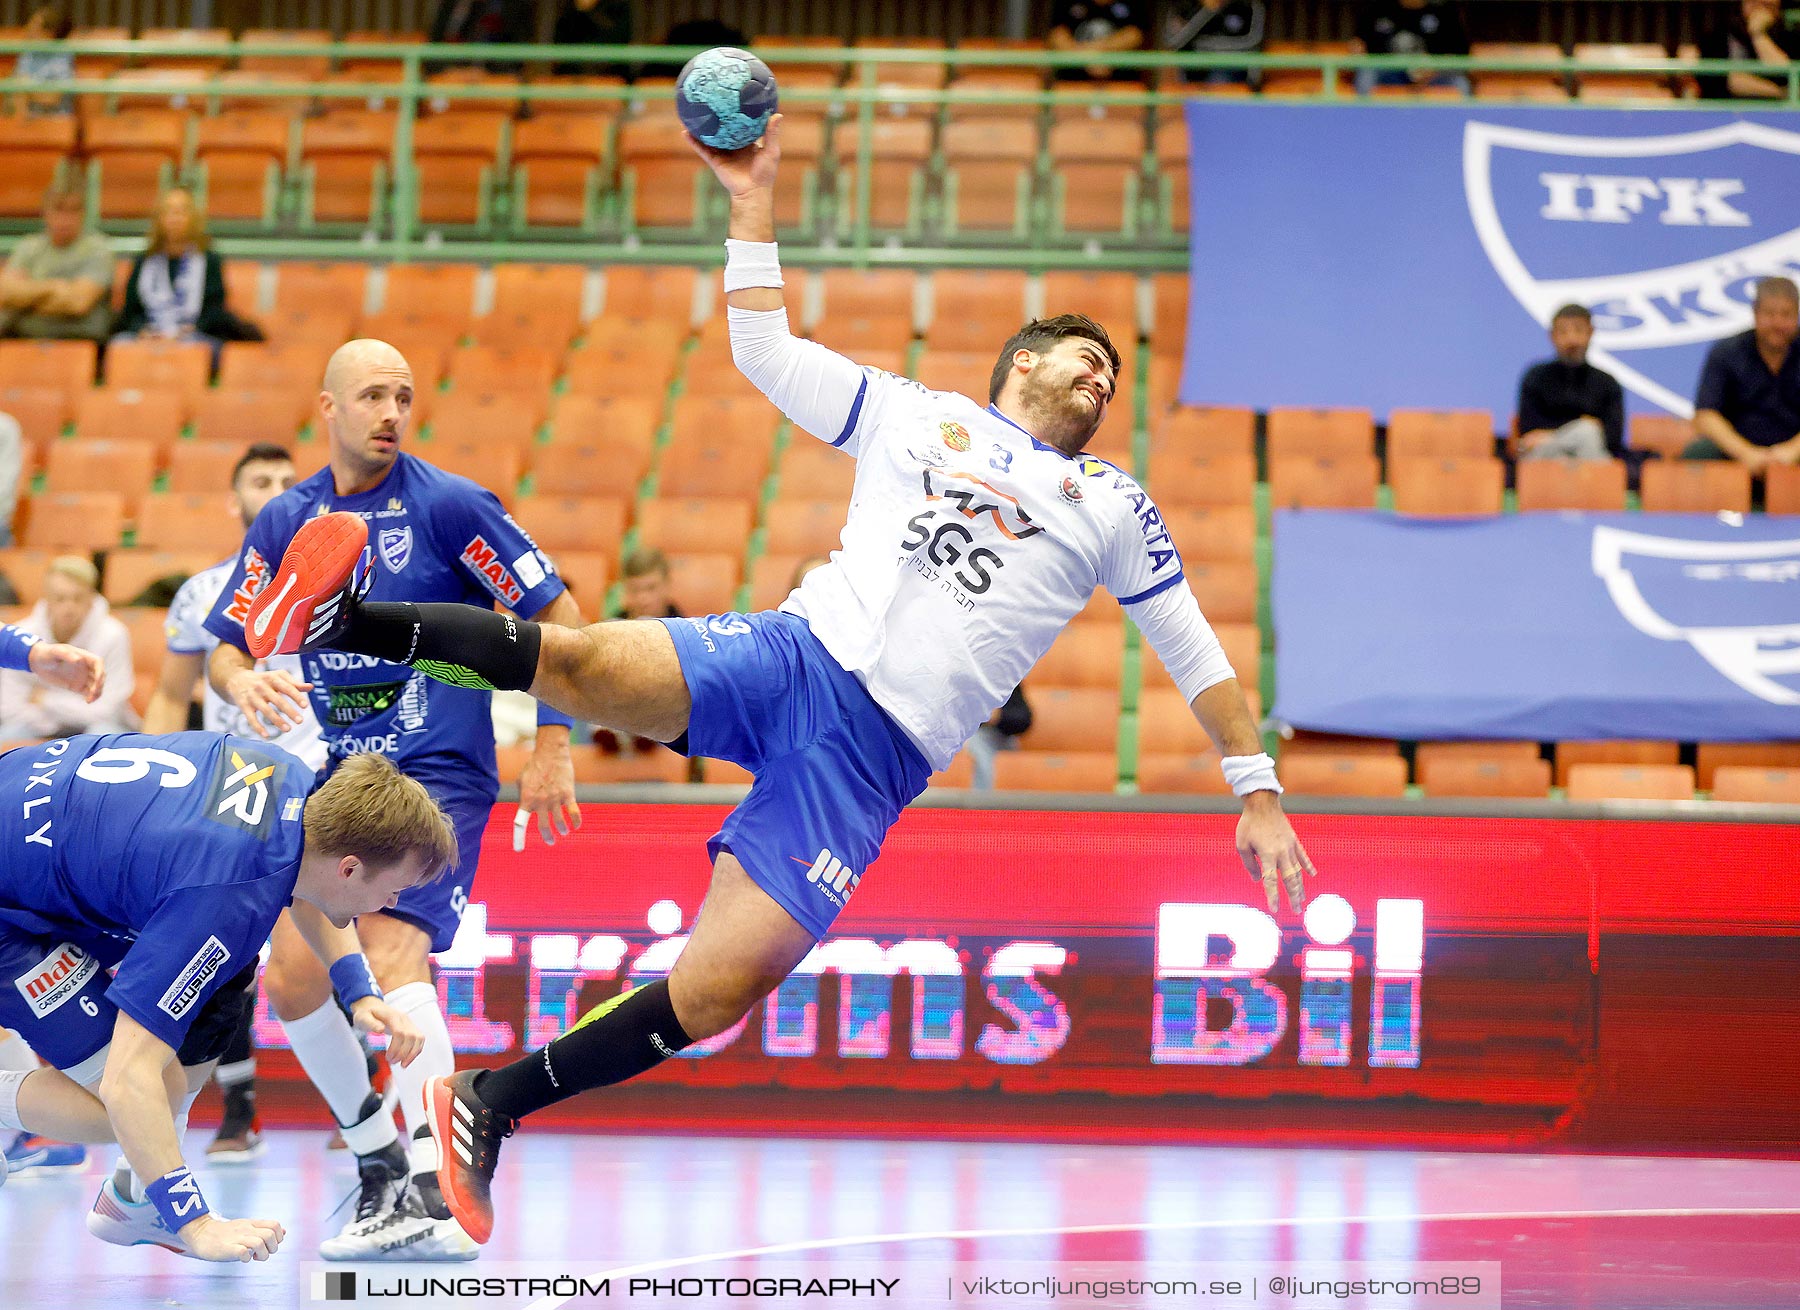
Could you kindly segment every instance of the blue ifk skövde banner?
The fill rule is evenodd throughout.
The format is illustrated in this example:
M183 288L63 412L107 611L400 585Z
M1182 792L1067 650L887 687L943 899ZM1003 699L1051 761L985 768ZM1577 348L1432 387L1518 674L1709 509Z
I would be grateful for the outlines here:
M1368 408L1381 417L1394 408L1487 408L1505 425L1523 368L1551 354L1544 333L1554 309L1573 300L1594 310L1596 332L1589 360L1621 380L1630 411L1689 414L1702 360L1713 341L1749 329L1751 285L1760 275L1800 275L1800 114L1392 105L1288 106L1189 101L1192 260L1189 327L1180 398L1187 404Z
M1710 741L1800 739L1800 518L1704 515L1531 513L1480 519L1425 519L1368 511L1283 510L1274 515L1273 619L1276 637L1276 719L1316 731L1421 740L1642 738Z

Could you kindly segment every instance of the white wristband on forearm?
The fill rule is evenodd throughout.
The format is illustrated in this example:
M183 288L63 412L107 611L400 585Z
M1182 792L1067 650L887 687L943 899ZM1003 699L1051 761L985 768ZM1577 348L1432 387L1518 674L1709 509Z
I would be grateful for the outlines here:
M1242 797L1256 791L1271 791L1279 795L1283 789L1277 780L1274 761L1267 753L1259 753L1254 755L1222 757L1221 765L1224 777L1236 796Z
M727 251L727 259L724 271L724 290L728 293L740 290L758 288L780 288L784 286L778 255L778 242L752 242L728 239L725 243Z

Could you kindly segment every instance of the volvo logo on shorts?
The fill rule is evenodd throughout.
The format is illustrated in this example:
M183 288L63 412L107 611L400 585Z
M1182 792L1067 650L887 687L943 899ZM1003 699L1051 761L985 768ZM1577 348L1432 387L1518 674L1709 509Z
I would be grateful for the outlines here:
M64 942L52 950L36 965L15 980L14 985L37 1018L43 1019L75 996L98 969L98 961L78 946Z
M1556 308L1573 301L1592 310L1595 332L1588 359L1641 397L1675 414L1692 415L1691 392L1708 346L1750 328L1753 287L1760 277L1800 273L1800 134L1765 123L1739 120L1672 134L1577 136L1482 122L1467 123L1463 143L1463 185L1475 233L1501 281L1535 322L1547 327Z
M848 868L827 849L822 849L811 863L807 875L808 881L817 885L832 902L842 908L860 883L861 873ZM796 863L808 863L798 857L790 857Z
M399 574L410 560L413 546L413 534L411 525L395 528L382 529L378 535L379 555L390 573Z

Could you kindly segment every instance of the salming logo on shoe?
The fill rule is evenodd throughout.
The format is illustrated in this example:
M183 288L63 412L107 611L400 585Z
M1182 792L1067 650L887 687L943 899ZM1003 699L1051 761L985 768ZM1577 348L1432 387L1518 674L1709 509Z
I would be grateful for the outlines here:
M861 872L850 869L827 849L822 849L811 863L807 875L808 881L817 884L822 892L835 904L842 907L860 884ZM789 857L797 863L808 863L798 857Z

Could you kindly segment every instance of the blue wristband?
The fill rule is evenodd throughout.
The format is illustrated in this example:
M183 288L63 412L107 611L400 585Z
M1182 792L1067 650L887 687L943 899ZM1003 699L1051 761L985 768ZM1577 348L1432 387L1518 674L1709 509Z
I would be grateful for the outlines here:
M339 959L329 967L329 976L339 1001L347 1010L360 1000L369 997L382 998L383 994L374 977L363 954L353 953Z
M570 717L539 700L537 707L536 723L540 726L550 725L555 726L572 727L574 720Z
M0 668L30 672L29 651L42 639L11 624L0 624Z
M182 1228L197 1219L210 1214L210 1210L189 1167L182 1166L149 1183L145 1188L146 1199L153 1204L169 1232L175 1235Z

